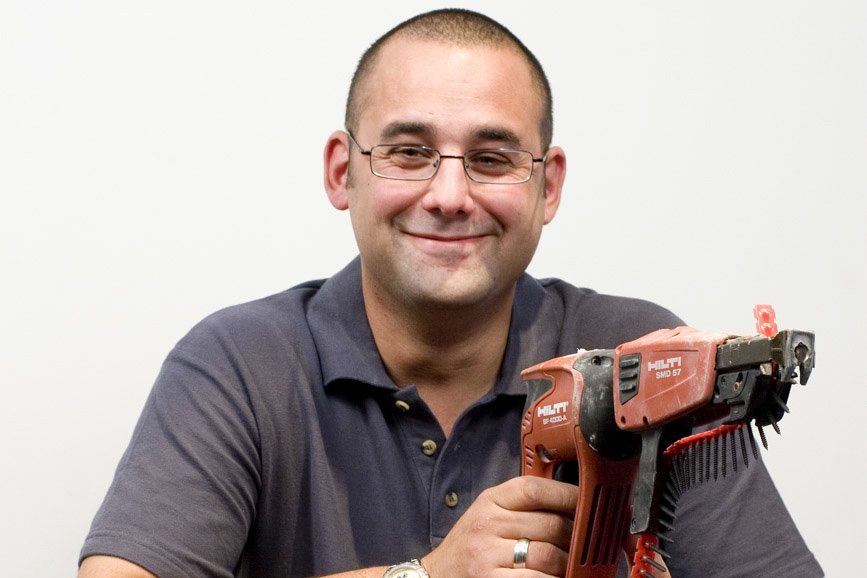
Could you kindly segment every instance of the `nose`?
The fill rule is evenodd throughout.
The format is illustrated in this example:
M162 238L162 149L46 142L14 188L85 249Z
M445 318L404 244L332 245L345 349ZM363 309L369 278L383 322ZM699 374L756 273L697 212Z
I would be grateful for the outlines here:
M440 158L440 165L434 177L429 181L428 189L422 200L422 205L426 210L439 212L446 216L453 216L460 213L470 213L475 205L470 192L470 182L464 168L464 161L462 157L444 156Z

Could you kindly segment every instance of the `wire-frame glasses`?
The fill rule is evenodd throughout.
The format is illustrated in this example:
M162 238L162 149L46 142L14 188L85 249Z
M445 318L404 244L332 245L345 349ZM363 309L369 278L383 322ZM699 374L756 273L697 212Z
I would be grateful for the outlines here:
M461 159L467 176L474 182L488 184L520 184L529 181L532 176L534 164L538 162L545 162L545 158L535 158L532 153L523 150L500 148L470 150L461 155L443 155L435 148L418 145L377 144L367 151L359 145L351 133L348 133L351 141L358 149L360 153L369 157L371 171L375 175L382 178L413 181L421 181L433 178L444 158Z

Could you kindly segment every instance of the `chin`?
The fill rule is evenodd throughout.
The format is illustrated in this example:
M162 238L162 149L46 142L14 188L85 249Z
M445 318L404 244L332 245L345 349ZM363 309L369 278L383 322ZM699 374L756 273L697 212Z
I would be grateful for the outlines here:
M479 271L474 271L467 275L449 275L444 277L417 272L402 286L401 291L408 302L414 303L419 307L437 310L459 310L473 308L491 300L505 292L487 272Z

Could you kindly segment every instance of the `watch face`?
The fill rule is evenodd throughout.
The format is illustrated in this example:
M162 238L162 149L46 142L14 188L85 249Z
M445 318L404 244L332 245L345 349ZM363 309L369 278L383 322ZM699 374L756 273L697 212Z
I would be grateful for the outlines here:
M391 567L384 577L385 578L427 578L427 575L416 564L410 563L404 563Z

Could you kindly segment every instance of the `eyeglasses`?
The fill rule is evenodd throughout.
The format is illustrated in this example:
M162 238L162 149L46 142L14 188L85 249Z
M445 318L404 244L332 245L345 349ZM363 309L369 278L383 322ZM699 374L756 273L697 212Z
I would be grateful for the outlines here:
M545 162L546 158L536 158L528 151L509 149L481 149L471 150L462 155L443 155L436 149L427 146L379 144L366 151L357 143L352 134L348 133L351 142L358 148L360 153L369 157L371 172L378 177L398 180L421 181L433 178L444 158L461 159L467 176L474 182L488 184L520 184L529 181L532 175L534 164L538 162Z

